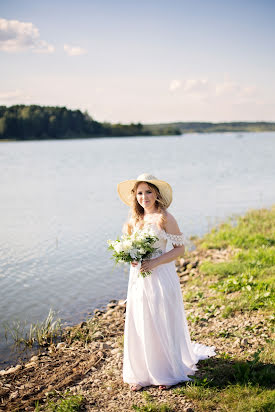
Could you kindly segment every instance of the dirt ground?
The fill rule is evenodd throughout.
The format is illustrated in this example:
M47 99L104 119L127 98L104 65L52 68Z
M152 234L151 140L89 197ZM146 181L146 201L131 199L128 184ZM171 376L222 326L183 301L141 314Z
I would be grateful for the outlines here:
M112 300L107 306L105 311L96 310L91 320L65 329L61 342L49 346L40 354L34 356L24 363L0 371L0 410L7 411L35 411L35 401L38 401L42 411L44 402L51 391L62 392L67 389L73 394L81 393L84 397L84 403L81 409L87 411L133 411L132 404L141 405L144 401L143 391L134 392L129 390L129 385L124 383L122 379L123 339L126 305L123 300L117 301ZM244 351L253 353L259 345L264 344L268 331L258 314L240 313L233 317L225 319L217 314L198 326L188 320L192 339L204 344L216 346L217 355L224 352L236 356L240 355ZM230 249L226 250L214 250L188 252L184 258L180 258L176 263L180 284L183 292L188 284L189 276L197 276L199 264L204 260L217 261L224 261L230 258L234 252ZM182 396L177 395L172 389L186 384L183 382L167 390L161 390L153 386L145 388L158 403L166 402L172 406L174 411L196 411L195 407L191 401ZM226 336L234 336L231 332L244 327L240 338L230 338ZM257 324L261 325L258 331L246 333L250 325ZM196 374L200 377L200 370L204 363L200 360ZM186 314L192 313L193 308L186 308ZM216 334L219 330L229 332L220 335Z

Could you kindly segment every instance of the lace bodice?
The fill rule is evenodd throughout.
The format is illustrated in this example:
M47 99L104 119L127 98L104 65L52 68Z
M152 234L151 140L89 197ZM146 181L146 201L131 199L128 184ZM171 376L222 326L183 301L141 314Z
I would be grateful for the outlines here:
M159 240L155 243L154 247L156 247L162 250L162 253L164 253L166 249L167 241L171 241L173 245L177 246L184 245L184 237L183 233L177 235L168 233L163 229L159 228L156 223L148 222L144 223L144 228L149 227L158 238ZM140 229L135 229L136 232Z

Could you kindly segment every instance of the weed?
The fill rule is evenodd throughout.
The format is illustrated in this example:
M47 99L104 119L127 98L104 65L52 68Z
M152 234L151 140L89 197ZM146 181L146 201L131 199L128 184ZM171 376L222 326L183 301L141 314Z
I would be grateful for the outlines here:
M7 340L9 333L17 346L22 343L27 346L31 346L35 343L41 346L44 346L53 343L53 340L57 338L62 336L61 321L59 318L54 320L55 313L51 308L46 319L42 322L38 322L30 325L29 332L25 334L26 322L14 321L10 326L8 323L4 323L5 333L5 337Z
M97 338L103 338L104 336L104 331L102 327L101 322L98 318L90 318L85 321L75 327L74 327L70 329L66 338L69 344L70 344L75 341L82 341L86 343L86 344L91 342Z
M271 365L265 365L260 363L260 353L263 351L260 349L254 353L251 361L241 362L234 364L234 375L235 381L241 384L252 383L257 383L260 385L268 385L272 382L275 382L275 368Z
M75 412L79 411L84 402L84 399L82 395L74 395L67 391L60 393L56 391L50 392L47 397L46 403L43 405L42 410L49 412ZM35 404L35 412L39 412L41 407L37 401Z

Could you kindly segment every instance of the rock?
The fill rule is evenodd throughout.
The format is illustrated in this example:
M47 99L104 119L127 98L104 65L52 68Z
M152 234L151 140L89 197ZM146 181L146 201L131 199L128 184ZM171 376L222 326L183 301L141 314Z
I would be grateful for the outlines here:
M121 349L120 348L116 348L111 350L111 354L115 354L120 353Z
M17 365L14 367L12 367L7 370L1 370L0 372L0 376L6 375L12 373L13 373L21 369L22 369L22 365Z
M0 396L1 398L7 395L10 391L11 390L7 387L1 387L0 390Z
M26 364L25 363L25 368L27 369L38 366L36 364L36 362L30 362Z
M108 308L115 308L115 307L117 304L117 300L112 300L105 306Z
M17 391L15 391L11 393L9 397L9 400L13 400L17 398L19 394L19 392Z
M61 342L57 344L56 348L59 349L66 347L66 343L65 342Z
M99 316L105 313L104 312L103 310L95 309L94 312L94 314Z
M105 315L108 316L114 313L115 311L116 310L112 308L108 310Z
M102 337L102 335L103 335L101 331L98 331L94 333L93 336L95 338Z
M110 349L110 345L109 345L106 343L103 342L99 344L99 349L103 350Z
M184 258L180 258L179 261L180 268L181 266L182 268L185 264L185 259Z
M233 347L235 348L239 346L240 344L240 340L238 339L236 340L235 340L232 346Z

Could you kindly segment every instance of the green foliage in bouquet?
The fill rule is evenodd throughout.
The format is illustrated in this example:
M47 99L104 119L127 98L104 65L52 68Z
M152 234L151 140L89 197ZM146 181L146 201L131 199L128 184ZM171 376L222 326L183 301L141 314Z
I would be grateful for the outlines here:
M153 254L160 253L159 248L153 247L154 243L159 240L157 236L153 235L155 234L149 230L142 230L129 235L122 235L120 239L118 237L116 241L108 240L107 242L109 246L107 249L113 251L112 257L115 261L116 264L122 262L126 263L130 263L134 261L140 262L143 260L147 260L151 258ZM144 277L151 275L152 271L144 272L139 273Z

